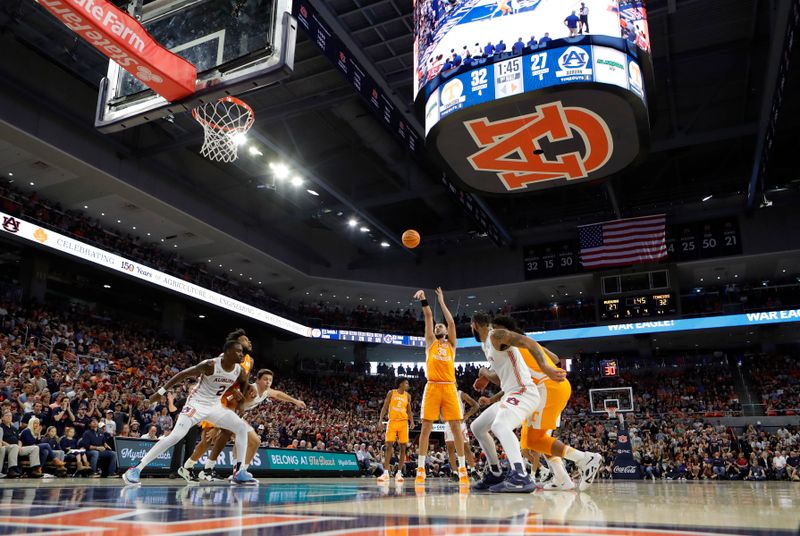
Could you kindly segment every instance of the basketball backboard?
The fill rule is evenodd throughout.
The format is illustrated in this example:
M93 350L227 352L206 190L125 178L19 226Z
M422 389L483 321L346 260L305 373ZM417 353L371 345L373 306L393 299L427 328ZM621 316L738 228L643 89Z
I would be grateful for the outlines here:
M610 409L616 408L615 412L622 413L634 412L634 403L632 387L620 387L618 388L609 388L589 389L590 405L590 409L592 413L608 413Z
M195 94L181 101L171 103L147 87L114 62L110 60L107 76L101 81L95 125L103 132L117 131L178 113L189 111L197 106L228 95L236 95L265 86L287 76L293 67L297 25L291 14L291 0L132 0L127 11L139 21L153 38L166 48L194 64L198 70Z

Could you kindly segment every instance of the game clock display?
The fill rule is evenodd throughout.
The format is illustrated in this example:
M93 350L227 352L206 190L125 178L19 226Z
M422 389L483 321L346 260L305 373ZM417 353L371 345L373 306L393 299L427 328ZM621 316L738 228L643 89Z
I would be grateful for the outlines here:
M658 293L654 294L640 295L604 299L600 305L600 320L621 320L665 316L678 314L673 293Z

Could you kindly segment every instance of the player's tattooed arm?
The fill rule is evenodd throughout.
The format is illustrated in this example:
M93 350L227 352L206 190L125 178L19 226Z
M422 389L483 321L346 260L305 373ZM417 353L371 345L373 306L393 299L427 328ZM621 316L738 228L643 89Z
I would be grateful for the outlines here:
M464 422L471 417L479 411L480 405L468 394L462 391L461 396L467 410L463 417Z
M506 348L512 346L529 350L544 374L545 374L554 381L560 382L566 379L566 372L562 369L554 367L548 362L546 355L542 347L535 341L528 337L506 329L500 328L492 330L491 335L492 343L496 349Z
M554 353L547 348L543 346L539 345L542 349L550 358L556 366L560 364L560 358Z
M182 382L186 379L203 375L210 375L214 373L214 366L212 360L206 360L192 367L183 370L175 375L162 386L162 389L166 390ZM162 395L158 391L150 397L150 403L157 403L162 399Z

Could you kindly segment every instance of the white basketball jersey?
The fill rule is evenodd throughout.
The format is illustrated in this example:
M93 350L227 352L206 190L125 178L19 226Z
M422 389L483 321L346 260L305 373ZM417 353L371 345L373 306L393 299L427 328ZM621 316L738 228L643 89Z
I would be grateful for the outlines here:
M518 348L511 346L502 351L495 349L491 341L491 335L493 330L489 330L486 340L483 343L483 349L491 368L498 374L501 385L501 390L507 394L519 392L523 389L529 390L534 389L535 385L532 380L527 366Z
M228 372L223 369L221 363L223 357L218 357L210 360L214 365L214 372L211 376L202 375L198 384L193 390L187 400L187 404L190 402L195 405L207 405L212 406L220 404L220 398L226 390L235 384L238 380L242 370L240 365L236 364L232 371Z
M245 402L243 409L247 410L257 406L269 398L269 390L265 389L263 393L257 396L252 400ZM251 389L256 389L257 393L257 385L251 385Z

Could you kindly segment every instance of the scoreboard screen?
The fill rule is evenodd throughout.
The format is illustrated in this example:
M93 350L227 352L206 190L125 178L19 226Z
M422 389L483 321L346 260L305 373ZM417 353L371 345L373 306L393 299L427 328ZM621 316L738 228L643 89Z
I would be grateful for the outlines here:
M656 294L646 294L604 299L600 305L600 320L623 320L674 315L678 314L673 293L658 293Z
M523 48L531 49L550 40L570 37L571 33L568 23L582 30L581 14L594 35L623 38L649 53L649 32L643 1L622 0L611 9L609 0L583 0L585 13L581 13L579 2L570 3L563 0L516 0L504 2L484 1L414 0L414 96L429 82L444 72L463 66L469 67L474 58L506 52L511 53Z
M619 371L618 364L616 360L604 360L600 362L600 369L602 377L616 377L619 375Z

